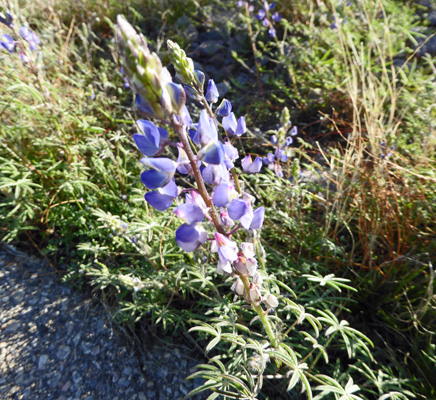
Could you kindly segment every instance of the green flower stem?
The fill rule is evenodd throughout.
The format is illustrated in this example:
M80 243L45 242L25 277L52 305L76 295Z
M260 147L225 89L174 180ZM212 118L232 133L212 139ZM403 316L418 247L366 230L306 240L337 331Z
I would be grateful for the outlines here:
M191 165L197 185L198 191L209 208L211 217L214 224L218 232L222 234L227 235L222 226L219 218L215 208L212 203L209 195L206 188L195 158L194 154L191 148L185 131L182 125L175 125L174 126L178 136L182 143Z
M260 305L255 305L251 299L250 292L250 284L248 279L245 275L238 273L239 278L241 279L244 285L245 290L250 303L255 311L256 311L263 325L269 339L270 343L272 347L276 348L278 347L278 343L273 331L270 323L263 309Z

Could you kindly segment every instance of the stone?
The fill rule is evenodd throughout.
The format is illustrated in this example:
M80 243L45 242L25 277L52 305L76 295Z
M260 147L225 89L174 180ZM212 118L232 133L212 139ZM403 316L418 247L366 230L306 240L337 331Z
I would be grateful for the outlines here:
M49 356L45 354L44 354L39 357L38 365L38 369L43 369L45 366L48 360Z
M69 355L71 351L70 347L65 345L61 345L58 349L56 353L56 356L58 360L65 360Z

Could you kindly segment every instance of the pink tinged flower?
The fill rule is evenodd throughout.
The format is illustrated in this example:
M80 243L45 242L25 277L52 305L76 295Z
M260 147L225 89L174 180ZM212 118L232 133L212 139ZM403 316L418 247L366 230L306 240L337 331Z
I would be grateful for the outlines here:
M250 296L251 300L255 305L260 303L262 299L260 291L257 285L251 283L250 288Z
M246 132L247 131L246 126L245 118L244 117L240 117L237 122L234 113L232 112L227 116L223 118L222 123L224 128L229 135L233 135L240 136Z
M227 211L225 208L221 208L220 215L221 221L225 227L230 227L234 226L234 222L233 221L229 216Z
M247 258L251 258L255 257L255 252L254 243L244 242L241 245L241 250L245 257Z
M243 159L241 161L242 168L244 172L249 173L258 173L260 170L262 166L262 161L261 157L257 157L253 162L250 154Z
M231 263L237 260L238 257L237 252L237 246L235 242L229 239L225 236L217 232L215 235L215 239L212 243L211 252L218 252L219 260L217 269L218 273L232 273L232 268Z
M159 189L145 194L145 200L153 207L159 211L164 211L168 209L172 205L174 198L176 198L178 194L178 189L173 179L168 184Z
M223 207L230 203L236 196L236 192L232 183L226 182L224 182L217 186L217 187L214 192L212 199L213 202L215 206L219 207Z
M207 239L207 234L203 227L199 225L194 225L182 224L176 231L176 242L184 251L188 252L192 252L196 250L200 245L204 244Z
M240 296L244 296L245 292L245 287L241 279L238 277L236 281L233 284L231 288L231 289L236 295Z
M246 276L252 276L256 273L257 269L257 261L253 258L247 258L244 256L240 254L237 260L234 264L235 269L240 273Z
M202 209L198 206L194 204L190 203L186 204L186 203L180 205L174 209L174 213L186 224L191 225L204 221L204 214Z
M134 134L133 137L134 141L141 153L148 157L151 157L158 153L161 148L164 144L168 138L168 133L165 129L161 128L157 128L152 122L145 120L137 120L136 122L142 134Z
M267 307L268 308L276 308L278 305L278 300L276 296L271 294L268 294L264 299L263 297L262 301Z
M166 158L142 158L141 162L147 167L151 169L141 173L141 181L147 188L152 189L156 189L166 185L173 178L177 165L177 163L170 159Z
M194 204L201 208L203 210L203 214L208 208L206 204L203 199L199 193L195 191L191 191L190 193L186 193L185 198L185 203L188 204Z

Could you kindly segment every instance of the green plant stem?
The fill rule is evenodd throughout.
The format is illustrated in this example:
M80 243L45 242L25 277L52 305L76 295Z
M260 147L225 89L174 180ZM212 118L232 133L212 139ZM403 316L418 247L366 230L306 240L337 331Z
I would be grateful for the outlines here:
M263 325L269 339L270 343L272 347L276 348L278 347L278 343L273 331L270 323L264 311L260 305L255 305L251 299L250 292L250 284L248 279L245 275L238 273L239 277L242 281L249 301L253 308L257 313Z
M174 126L178 136L182 143L191 165L197 185L198 191L209 208L211 217L214 224L218 232L222 234L226 235L226 233L221 225L220 220L216 211L212 203L209 195L206 188L200 171L198 167L196 159L193 153L188 140L185 130L182 125L174 125Z
M321 352L320 352L312 363L309 368L309 371L311 371L319 360L322 354ZM332 335L326 343L324 347L324 349L328 349L327 348L335 336L336 332L332 334ZM303 359L307 359L308 356L313 353L315 349L314 349Z

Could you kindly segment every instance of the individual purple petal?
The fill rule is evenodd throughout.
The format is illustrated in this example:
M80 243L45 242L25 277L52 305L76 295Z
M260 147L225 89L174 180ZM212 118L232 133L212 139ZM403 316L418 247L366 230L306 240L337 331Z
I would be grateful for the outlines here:
M282 148L284 148L288 146L293 143L293 138L291 137L287 137L285 140L284 145L283 143Z
M262 166L262 161L261 157L255 157L257 158L253 161L252 162L251 155L247 155L241 162L242 167L244 172L251 173L258 173L260 170Z
M218 139L218 135L215 123L210 117L205 108L200 114L199 123L198 121L197 130L202 147L206 145L211 141L215 141Z
M153 170L149 170L141 173L141 180L144 185L149 189L156 189L161 187L167 184L171 180L174 175L174 172L161 171Z
M268 30L270 37L274 37L273 38L276 36L276 32L275 28L272 27Z
M157 190L161 193L172 197L175 198L178 196L178 188L173 178L168 184Z
M146 156L150 157L154 155L159 151L160 145L160 139L161 135L158 129L152 122L144 120L137 120L136 122L138 126L143 134L136 134L132 136L139 150Z
M246 207L247 205L246 212L246 213L240 217L240 223L245 229L249 229L251 224L254 217L254 215L252 207L250 202L246 201Z
M234 133L236 136L240 136L246 132L247 131L245 117L242 116L238 119L236 129Z
M259 207L255 210L254 211L254 215L252 221L250 225L250 229L260 229L263 225L265 213L265 208L263 207Z
M201 226L197 225L192 225L182 224L176 231L176 242L184 251L188 252L192 252L196 250L201 244L204 244L207 238L207 234L205 230Z
M239 156L238 150L228 141L223 144L223 147L226 157L230 159L231 160L236 160Z
M209 164L219 165L223 163L224 159L224 151L222 143L217 140L210 142L199 151L198 156L199 159Z
M0 23L2 23L9 27L13 27L13 20L12 15L8 12L4 12L4 14L0 14Z
M275 146L276 144L277 146L278 140L278 139L276 135L272 135L270 139L271 144Z
M247 212L248 211L248 207L247 203L243 200L238 199L234 199L231 203L228 208L228 212L231 219L234 221L240 220Z
M180 114L182 110L182 109L185 105L186 99L186 94L184 89L182 85L171 82L168 82L165 86L169 94L171 100L171 104L173 109L175 113Z
M208 208L204 200L201 195L197 192L193 190L189 193L186 193L185 198L185 203L188 204L194 204L201 208L204 214Z
M197 131L198 124L193 124L189 130L188 128L188 134L190 138L196 145L201 146L200 137L198 130Z
M13 53L15 49L15 44L14 40L12 36L8 34L4 34L0 36L0 43L8 52Z
M217 107L216 112L217 115L223 117L227 116L231 113L232 109L232 106L229 100L225 99L223 99L220 105Z
M186 224L190 225L204 221L204 214L202 209L198 205L191 203L186 204L182 204L175 208L174 213Z
M209 103L213 103L217 102L219 97L219 93L215 83L213 79L210 79L208 83L208 85L206 95L206 99Z
M293 126L290 132L291 135L294 136L298 134L298 130L297 126Z
M153 191L145 194L144 198L150 205L159 211L164 211L168 209L172 205L174 198L174 197L169 195L163 194L158 191Z
M187 156L186 152L184 150L181 146L178 146L177 171L182 174L189 174L192 169L189 159Z
M204 85L205 80L205 76L203 72L198 70L194 70L194 77L196 81L198 87L202 90Z
M217 186L217 187L214 192L212 199L213 203L218 207L223 207L230 203L235 194L234 185L228 182L224 182Z
M210 184L213 185L217 185L221 183L223 181L228 181L229 179L229 173L225 167L221 164L222 165L217 165L209 164L209 165L205 167L202 171L202 176L205 182Z
M148 114L154 114L154 110L153 109L150 105L144 98L137 94L136 96L135 103L136 107L142 112Z
M224 128L228 134L233 135L237 127L237 122L235 116L233 112L232 111L229 115L223 118L222 123Z
M177 166L177 163L172 160L168 158L143 158L140 160L142 164L150 168L161 171L172 172L174 173Z
M275 8L275 2L273 2L268 6L267 6L269 10L271 10Z
M192 125L192 120L189 112L185 104L182 108L181 113L182 124L189 127L190 126Z

